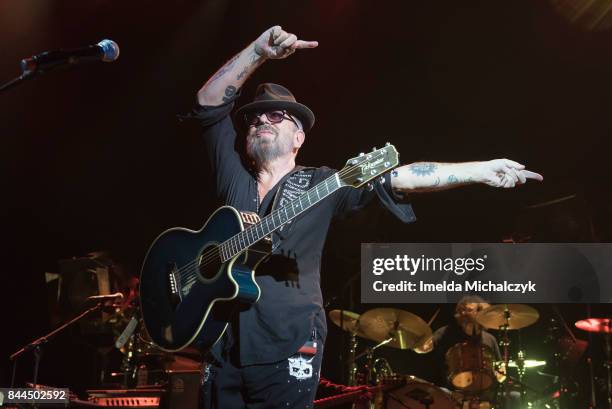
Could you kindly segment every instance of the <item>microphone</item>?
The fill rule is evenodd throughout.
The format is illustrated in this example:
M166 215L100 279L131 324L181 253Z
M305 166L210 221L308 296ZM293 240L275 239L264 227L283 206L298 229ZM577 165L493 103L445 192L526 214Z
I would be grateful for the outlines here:
M43 73L64 65L71 65L80 63L100 61L107 62L113 62L118 58L120 53L119 46L113 41L108 39L104 39L97 44L81 48L66 50L49 51L21 60L21 67L23 74L31 75L37 73Z
M96 301L100 301L100 302L104 301L115 300L123 300L124 296L121 292L117 292L117 293L105 295L101 295L91 296L87 297L87 300Z

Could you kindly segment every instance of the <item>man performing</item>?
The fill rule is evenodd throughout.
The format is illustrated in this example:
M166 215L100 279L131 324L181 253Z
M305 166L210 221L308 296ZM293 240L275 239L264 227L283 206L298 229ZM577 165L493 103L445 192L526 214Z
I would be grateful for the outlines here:
M539 174L525 170L523 165L510 160L497 160L456 164L416 163L398 168L385 176L384 184L375 183L375 189L340 189L272 235L272 256L257 268L257 282L262 291L259 301L237 315L222 338L213 348L209 365L204 372L204 407L229 409L236 408L311 408L317 388L326 329L320 284L320 262L326 235L332 218L359 209L377 195L386 207L404 222L415 220L410 206L395 203L393 194L439 190L474 183L509 188L531 179L542 180ZM296 156L316 118L309 108L297 102L291 92L279 85L267 83L258 86L254 101L241 107L234 116L236 126L244 129L246 136L246 159L244 163L235 149L236 134L230 114L243 83L265 60L286 58L297 50L317 47L318 42L298 40L296 36L276 26L269 29L217 71L197 93L198 105L189 116L200 121L204 131L204 141L216 183L216 193L221 202L242 211L251 211L263 216L287 203L333 173L333 169L296 166Z

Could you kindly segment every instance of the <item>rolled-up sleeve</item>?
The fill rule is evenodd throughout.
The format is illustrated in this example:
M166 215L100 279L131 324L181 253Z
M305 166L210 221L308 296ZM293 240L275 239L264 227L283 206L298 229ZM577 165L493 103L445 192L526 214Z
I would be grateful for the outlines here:
M371 182L373 188L363 187L358 189L346 188L341 189L337 207L335 212L336 216L342 217L353 212L361 209L377 196L384 207L400 220L405 223L410 223L415 221L416 217L410 203L404 202L394 194L391 185L390 173L388 172L383 177L382 182L380 178Z

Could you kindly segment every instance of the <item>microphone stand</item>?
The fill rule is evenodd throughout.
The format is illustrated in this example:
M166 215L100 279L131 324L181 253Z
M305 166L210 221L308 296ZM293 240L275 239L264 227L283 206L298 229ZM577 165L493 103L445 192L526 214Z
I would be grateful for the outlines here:
M37 381L40 362L42 351L42 346L59 333L69 326L83 318L91 313L101 309L107 300L100 300L96 305L86 310L74 318L59 327L48 334L41 337L29 343L13 354L9 358L9 360L13 361L13 367L11 383L11 387L14 387L17 359L26 352L33 351L35 358L33 376L33 384L36 385Z
M0 92L6 91L11 88L19 84L27 79L32 78L34 73L35 72L29 71L24 71L21 75L1 85L0 86Z

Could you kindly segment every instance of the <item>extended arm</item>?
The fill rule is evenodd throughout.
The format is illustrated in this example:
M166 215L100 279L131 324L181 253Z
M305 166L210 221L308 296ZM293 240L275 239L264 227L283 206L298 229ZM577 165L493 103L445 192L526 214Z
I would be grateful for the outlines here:
M417 192L437 191L477 183L482 183L495 187L511 188L524 183L529 179L542 181L543 177L537 173L526 170L524 166L514 161L506 159L498 159L490 161L455 163L418 162L397 168L391 180L393 189L406 193Z
M286 32L279 26L274 26L263 33L252 43L222 66L203 86L197 93L198 103L203 106L217 106L234 96L251 74L267 59L282 59L294 53L296 49L307 48L314 48L319 44L315 41L303 41L297 39L296 35Z

